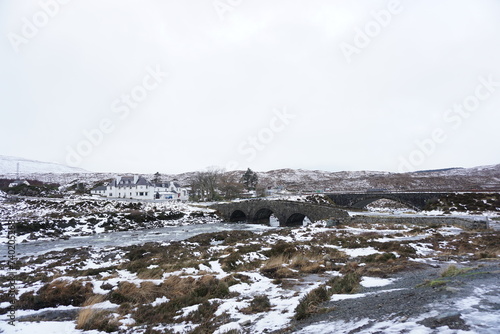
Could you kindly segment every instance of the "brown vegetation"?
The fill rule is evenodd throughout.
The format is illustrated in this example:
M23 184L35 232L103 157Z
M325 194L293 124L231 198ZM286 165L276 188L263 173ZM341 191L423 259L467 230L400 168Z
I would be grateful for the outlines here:
M190 278L181 278L173 276L163 282L158 288L163 291L165 296L170 299L167 303L164 303L157 306L145 305L141 305L132 313L138 323L159 323L178 322L180 319L174 319L180 309L189 306L206 303L211 299L216 298L227 298L230 294L227 284L210 275L206 275L197 280Z
M269 298L265 295L258 295L254 297L250 303L250 306L246 308L241 310L242 313L247 314L251 314L265 312L269 311L271 308L271 304Z
M88 298L83 304L84 308L82 308L78 314L77 323L76 329L89 330L96 330L108 332L108 333L117 331L119 328L119 322L112 314L109 310L105 310L93 307L94 305L104 301L106 296L100 295L95 295Z
M17 306L21 309L32 309L37 310L50 307L56 307L62 305L81 306L93 293L92 284L88 282L84 283L80 281L73 281L69 282L64 280L57 280L42 286L35 295L32 291L24 293L20 297Z

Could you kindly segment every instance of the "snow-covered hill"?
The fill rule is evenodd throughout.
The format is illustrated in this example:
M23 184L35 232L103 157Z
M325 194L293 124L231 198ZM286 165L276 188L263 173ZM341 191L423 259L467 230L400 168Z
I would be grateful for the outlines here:
M258 173L260 187L274 187L279 186L287 190L308 192L365 191L371 189L386 189L390 191L435 190L450 191L465 190L491 190L500 191L500 163L499 165L485 166L470 168L455 168L443 170L406 173L394 173L379 171L348 171L334 172L314 170L290 169L281 169ZM163 175L164 179L177 180L184 186L190 185L190 179L195 175L194 171L175 175ZM244 171L234 171L237 180L243 175ZM144 175L152 179L153 175ZM108 177L110 175L102 175Z
M31 160L26 159L17 157L5 156L0 155L0 174L5 175L10 175L15 176L17 169L18 162L20 167L20 172L22 175L38 173L53 173L57 174L66 173L86 173L87 171L83 169L79 168L71 167L65 165L54 163Z
M259 173L260 183L272 186L282 186L287 189L292 190L319 191L365 191L371 189L386 189L392 191L431 190L500 190L500 165L494 165L469 168L455 168L443 170L406 173L395 173L371 171L345 171L339 172L309 171L285 169Z
M260 187L280 187L294 192L298 191L307 192L365 191L371 189L386 189L390 191L434 190L438 191L483 190L500 191L500 164L470 168L453 168L405 173L394 173L378 171L346 171L334 172L314 170L290 169L281 169L258 173ZM46 182L55 182L63 185L73 182L84 182L91 186L98 182L112 178L120 173L93 173L80 169L57 164L4 156L0 156L0 178L16 178L16 162L20 162L21 178L34 179ZM166 174L160 171L163 180L176 180L184 186L188 186L196 172L187 172L180 174ZM229 171L238 179L243 175L244 171ZM149 179L153 179L153 174L142 174Z

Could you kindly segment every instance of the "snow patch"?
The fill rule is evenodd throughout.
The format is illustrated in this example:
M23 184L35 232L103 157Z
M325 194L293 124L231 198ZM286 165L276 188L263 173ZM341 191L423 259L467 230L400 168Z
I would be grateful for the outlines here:
M340 250L347 254L348 256L352 257L367 256L373 254L382 253L372 247L367 247L365 248L346 249L342 248L338 250Z
M374 287L381 287L386 286L391 284L396 280L394 279L388 279L373 277L365 277L367 276L363 277L360 283L363 287L369 288Z

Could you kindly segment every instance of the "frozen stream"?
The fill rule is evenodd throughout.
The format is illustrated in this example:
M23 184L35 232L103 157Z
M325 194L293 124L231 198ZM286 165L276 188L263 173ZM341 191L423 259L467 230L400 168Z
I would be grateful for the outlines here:
M16 246L18 254L22 256L40 254L52 251L61 251L67 248L74 248L90 246L99 248L121 246L127 246L135 244L141 244L149 242L163 242L183 240L199 234L216 232L230 230L237 230L260 231L273 228L272 227L254 224L216 223L214 224L197 224L182 226L175 226L152 229L103 233L80 237L73 237L69 239L35 241L27 243L21 243Z

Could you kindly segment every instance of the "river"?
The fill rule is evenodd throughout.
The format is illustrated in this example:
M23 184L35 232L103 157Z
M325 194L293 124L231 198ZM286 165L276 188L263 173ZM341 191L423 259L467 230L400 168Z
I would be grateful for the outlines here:
M103 233L95 234L88 236L74 237L66 239L36 241L25 243L21 243L16 246L18 254L22 256L33 255L38 255L52 251L61 251L67 248L74 248L91 246L98 248L128 246L136 244L143 244L149 242L163 242L183 240L199 234L231 230L237 230L260 231L271 229L274 227L255 224L223 223L216 223L212 224L197 224L182 226L175 226L151 229Z

